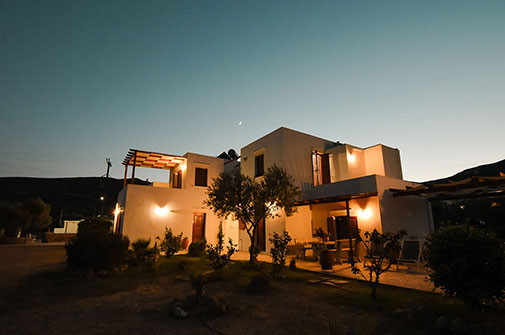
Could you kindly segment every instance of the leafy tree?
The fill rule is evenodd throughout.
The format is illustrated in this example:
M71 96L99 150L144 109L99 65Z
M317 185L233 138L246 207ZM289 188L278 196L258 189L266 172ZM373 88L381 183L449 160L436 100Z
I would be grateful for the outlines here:
M494 233L466 224L447 226L440 228L427 237L426 265L430 272L429 276L435 286L441 288L445 293L456 297L475 306L486 302L504 298L505 294L505 246L503 241Z
M172 256L181 249L182 236L182 232L178 235L173 234L171 228L169 228L165 227L165 235L163 240L160 245L160 247L162 251L166 252L166 257L169 258Z
M276 271L281 271L284 267L286 262L287 252L287 246L292 239L288 233L289 232L285 231L281 234L277 234L279 233L274 232L272 237L269 239L273 246L270 250L272 257L273 264Z
M228 242L229 244L225 253L224 253L224 236L222 226L220 223L217 237L218 241L216 245L208 244L207 247L207 257L211 262L212 266L214 270L219 270L226 266L230 260L236 249L231 238L229 238Z
M11 237L15 237L18 233L23 232L23 234L30 233L38 233L50 227L52 219L50 215L51 208L49 204L47 204L39 198L29 199L22 203L0 202L0 229L5 231L6 236Z
M52 222L52 218L50 215L51 210L51 206L38 198L28 200L23 203L23 208L27 213L27 220L24 229L26 233L35 233L43 231L50 227Z
M239 169L221 173L219 177L215 179L212 184L208 189L208 198L205 203L220 217L226 217L231 215L233 219L240 221L244 225L251 242L249 250L251 264L256 259L255 254L256 247L255 243L259 222L275 216L277 210L284 209L287 216L292 215L296 209L294 205L295 200L300 197L300 191L298 187L294 186L294 179L283 169L275 165L268 169L260 182L252 178L241 173Z
M375 300L377 296L376 293L379 283L380 275L388 270L392 264L391 260L396 258L397 254L401 249L400 241L402 237L406 235L406 231L402 230L397 233L379 233L375 228L372 233L368 232L364 233L365 239L364 241L358 233L358 241L362 243L366 251L365 259L369 261L363 264L363 270L359 268L352 257L350 258L351 262L351 271L355 274L359 274L367 283L371 290L371 295Z

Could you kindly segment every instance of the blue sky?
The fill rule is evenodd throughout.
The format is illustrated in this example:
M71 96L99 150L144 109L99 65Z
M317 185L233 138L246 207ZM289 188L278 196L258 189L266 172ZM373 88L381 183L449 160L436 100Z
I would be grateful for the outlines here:
M448 176L468 167L505 159L505 60L505 1L98 1L2 1L0 6L0 176L98 176L105 173L105 157L112 157L112 176L123 177L121 162L129 147L178 154L193 152L215 155L230 148L237 149L279 127L284 126L321 137L365 147L379 143L400 148L405 179L420 181ZM150 171L141 171L138 176L150 175Z

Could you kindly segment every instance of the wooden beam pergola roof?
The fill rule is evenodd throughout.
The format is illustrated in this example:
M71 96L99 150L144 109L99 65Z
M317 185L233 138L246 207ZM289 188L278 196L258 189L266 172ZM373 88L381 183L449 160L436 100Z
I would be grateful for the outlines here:
M485 177L475 176L458 181L449 181L448 183L434 184L424 184L414 187L408 187L405 189L389 189L393 193L393 197L414 196L419 196L424 197L431 201L450 200L473 198L481 198L488 197L505 196L505 174L501 174L497 177Z
M325 203L338 202L349 201L353 199L367 198L369 197L376 196L379 194L376 192L369 192L367 193L351 194L332 197L328 197L306 200L295 201L295 206L300 206L312 204L320 204Z
M186 158L180 156L161 153L134 149L130 149L124 159L122 165L128 166L143 167L168 170L176 166L185 162Z

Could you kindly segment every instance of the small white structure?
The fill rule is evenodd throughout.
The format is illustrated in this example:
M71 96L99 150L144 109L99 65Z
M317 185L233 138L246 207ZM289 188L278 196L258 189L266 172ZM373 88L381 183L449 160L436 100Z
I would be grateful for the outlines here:
M78 230L78 224L83 220L64 220L64 227L62 228L54 228L53 233L56 234L77 234Z
M297 201L297 213L290 217L279 211L278 216L261 224L257 242L262 250L267 251L271 248L268 238L272 233L287 230L296 241L312 239L314 230L320 228L329 233L332 239L346 239L356 227L362 232L376 229L381 232L395 232L401 229L407 230L409 236L423 237L433 230L431 207L426 199L410 196L393 198L389 189L402 189L418 185L403 180L399 150L379 144L364 149L320 138L282 127L241 148L240 169L244 174L260 180L269 167L275 165L282 167L291 175L302 192L302 198ZM123 163L125 167L125 188L119 193L114 224L115 230L127 235L130 239L163 237L165 227L171 227L174 233L182 233L192 241L204 238L211 243L215 243L219 222L223 223L225 238L231 237L241 250L247 250L250 244L248 235L235 221L218 219L204 204L208 185L224 170L237 166L239 161L190 153L180 156L135 150L130 150ZM135 167L147 167L169 170L170 183L155 183L151 186L126 184L127 166L133 166L132 179L134 181Z

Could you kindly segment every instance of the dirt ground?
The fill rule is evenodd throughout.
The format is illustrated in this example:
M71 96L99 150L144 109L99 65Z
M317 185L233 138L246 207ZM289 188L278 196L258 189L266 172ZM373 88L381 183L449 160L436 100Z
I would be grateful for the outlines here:
M61 247L20 247L16 249L2 248L1 264L3 288L0 293L0 334L245 334L337 334L341 335L360 334L431 334L437 315L420 316L420 320L406 320L385 309L383 303L373 304L362 304L359 299L350 303L356 293L368 300L368 291L361 291L362 283L353 282L335 287L309 284L305 277L313 274L299 273L304 279L289 279L273 281L271 290L257 295L247 295L244 284L227 281L215 281L206 285L206 292L220 299L227 308L227 313L212 320L193 317L179 320L171 316L169 307L174 298L182 299L192 293L191 285L186 277L162 272L150 273L123 273L90 279L64 270L64 251ZM329 323L336 323L338 332L330 332ZM7 275L4 270L12 271Z
M10 285L12 285L29 276L38 273L50 271L55 271L60 269L64 269L66 258L64 244L41 244L9 245L0 245L0 289Z

